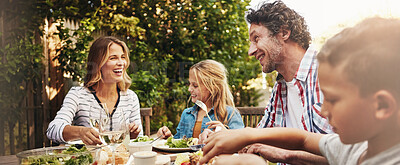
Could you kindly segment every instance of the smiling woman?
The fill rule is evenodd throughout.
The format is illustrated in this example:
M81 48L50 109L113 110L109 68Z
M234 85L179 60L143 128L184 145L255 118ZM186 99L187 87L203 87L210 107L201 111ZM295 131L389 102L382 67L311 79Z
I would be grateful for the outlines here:
M85 79L84 87L72 87L65 98L61 109L57 112L57 116L49 125L47 132L47 137L57 143L64 143L71 140L80 139L86 144L100 144L99 133L89 125L89 114L90 110L97 110L96 114L105 109L112 120L115 115L116 118L118 114L113 112L118 108L122 108L126 118L126 123L129 123L130 137L135 138L142 133L142 126L140 118L140 107L137 95L129 89L131 83L131 79L126 72L130 63L129 58L129 50L125 43L114 37L108 36L98 38L92 45L90 49L87 64L87 73Z

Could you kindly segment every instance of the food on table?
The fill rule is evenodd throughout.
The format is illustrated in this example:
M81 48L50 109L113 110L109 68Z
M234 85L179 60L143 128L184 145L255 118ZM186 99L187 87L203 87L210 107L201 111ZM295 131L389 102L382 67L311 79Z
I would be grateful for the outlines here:
M106 147L102 147L101 150L99 150L97 154L96 153L97 158L94 164L99 165L103 165L112 163L112 151L110 147L108 146L104 146ZM122 144L118 146L115 151L115 163L118 164L126 164L129 158L130 154L127 150L126 146Z
M164 144L169 146L169 148L188 148L189 146L198 144L198 138L186 138L186 136L185 136L181 139L173 139L173 137L169 137L166 143Z
M178 154L175 161L175 165L196 165L203 156L203 152L201 150L193 153L182 153ZM212 164L213 161L214 163L214 158L210 160L208 164Z
M93 158L91 154L84 145L78 149L75 145L71 145L70 147L63 150L53 150L53 152L46 154L41 155L29 156L28 157L21 160L21 164L39 165L44 164L52 164L56 165L60 164L75 165L88 165L92 163L93 162Z
M178 154L175 160L175 165L181 165L186 162L190 163L189 153L182 153Z
M146 134L145 136L139 137L132 141L133 142L145 142L155 140L153 138L149 138Z

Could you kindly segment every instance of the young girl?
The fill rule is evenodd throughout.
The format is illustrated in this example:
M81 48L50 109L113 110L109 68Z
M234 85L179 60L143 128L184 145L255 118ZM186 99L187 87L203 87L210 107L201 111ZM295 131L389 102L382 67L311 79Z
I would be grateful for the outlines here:
M233 129L244 128L243 121L239 112L235 108L232 94L227 81L227 72L224 66L219 62L212 60L204 60L192 66L189 71L189 80L190 84L188 90L191 94L191 98L192 102L196 102L198 100L202 101L207 107L207 112L212 120L211 122L208 118L206 112L196 105L192 107L185 109L182 114L178 127L176 128L177 132L173 137L177 139L185 136L189 138L192 137L198 138L200 133L207 128L212 129L216 128L217 126L223 129ZM165 126L164 126L158 130L157 135L159 136L163 135L163 139L171 136L170 130Z

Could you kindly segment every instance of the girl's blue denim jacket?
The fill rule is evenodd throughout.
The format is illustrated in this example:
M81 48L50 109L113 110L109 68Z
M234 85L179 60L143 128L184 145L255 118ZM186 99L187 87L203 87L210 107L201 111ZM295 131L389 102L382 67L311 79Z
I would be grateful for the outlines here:
M193 129L195 124L198 111L199 107L196 105L193 106L184 110L181 116L181 118L177 128L176 129L177 133L174 136L175 140L176 139L184 138L183 137L185 134L187 138L189 138L193 136ZM238 111L233 109L233 107L227 106L227 110L228 116L227 115L229 129L235 129L244 128L244 126L242 118L239 112ZM201 132L209 126L205 124L210 121L207 117L204 117L202 121L201 130ZM208 113L211 119L214 121L216 120L214 113L214 108L212 108Z

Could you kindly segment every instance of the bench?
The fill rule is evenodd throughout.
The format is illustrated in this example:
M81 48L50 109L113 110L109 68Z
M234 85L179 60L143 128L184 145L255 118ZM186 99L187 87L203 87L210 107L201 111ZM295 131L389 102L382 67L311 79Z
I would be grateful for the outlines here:
M144 128L144 135L150 136L150 118L152 115L152 108L140 108L141 121L144 126L145 130ZM144 119L144 123L143 121Z
M265 107L236 107L239 111L242 116L242 117L245 127L251 127L255 128L260 121L264 115Z

